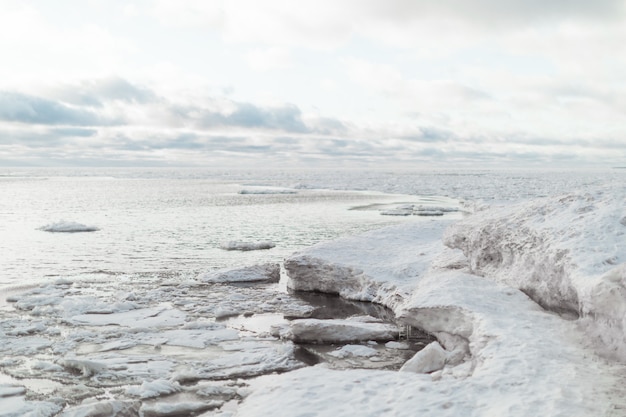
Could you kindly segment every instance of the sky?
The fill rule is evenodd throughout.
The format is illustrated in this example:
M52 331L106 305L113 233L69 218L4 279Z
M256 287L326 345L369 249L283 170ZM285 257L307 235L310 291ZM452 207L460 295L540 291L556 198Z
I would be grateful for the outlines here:
M626 0L158 0L0 0L0 167L33 166L359 167L364 168L447 166L489 167L493 166L582 167L626 166Z

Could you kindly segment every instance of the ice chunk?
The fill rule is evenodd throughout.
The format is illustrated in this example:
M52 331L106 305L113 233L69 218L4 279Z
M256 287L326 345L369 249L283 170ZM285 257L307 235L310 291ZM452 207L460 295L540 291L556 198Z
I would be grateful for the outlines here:
M50 232L62 232L67 233L88 232L92 232L100 230L98 227L92 226L88 226L77 222L60 220L60 221L48 224L40 227L39 230Z
M397 339L399 332L397 326L383 323L365 323L356 321L333 319L328 320L308 319L299 319L290 321L288 330L281 333L281 336L299 343L318 343L328 344L333 343L366 342L371 340L380 341L387 341Z
M221 407L224 402L215 400L214 401L204 402L192 401L194 402L178 402L174 403L166 402L144 403L141 408L141 415L144 417L166 417L190 415L196 415L201 412Z
M446 361L447 354L438 342L433 342L418 352L401 367L400 372L430 373L431 372L443 369Z
M138 401L105 400L106 401L99 401L87 402L78 406L68 408L61 413L60 417L114 417L132 417L137 416L141 405L142 404Z
M236 282L255 282L259 281L268 282L278 282L280 279L280 265L268 263L269 264L257 265L235 269L224 269L212 272L201 273L196 279L207 282Z
M75 370L81 373L82 376L87 377L94 375L106 370L108 368L105 364L83 359L59 359L58 364L68 369Z
M219 248L230 251L234 250L241 251L246 251L263 250L270 249L276 246L274 242L268 241L250 242L240 241L226 241L221 244Z
M127 388L126 393L129 395L139 397L143 399L151 398L169 394L181 391L181 387L179 383L174 381L174 382L162 379L150 381L151 382L145 381L139 387L135 386Z
M10 385L0 384L0 398L7 397L8 397L25 394L26 390L25 387L17 385Z

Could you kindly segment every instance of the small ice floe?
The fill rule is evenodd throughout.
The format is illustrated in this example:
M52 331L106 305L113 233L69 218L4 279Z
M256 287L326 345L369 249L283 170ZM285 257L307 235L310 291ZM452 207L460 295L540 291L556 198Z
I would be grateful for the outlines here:
M423 210L416 210L413 214L420 216L442 216L444 215L444 211L440 210L425 209Z
M220 248L224 250L233 251L231 250L245 251L264 250L273 248L277 245L270 241L249 242L239 241L226 241L221 244Z
M409 216L413 214L413 210L401 209L396 208L396 209L385 210L380 212L381 215L392 216Z
M173 416L196 415L199 413L221 407L225 403L222 401L218 401L200 402L196 401L190 402L164 402L148 403L144 403L141 408L140 415L147 417L162 417Z
M322 344L360 342L366 342L371 340L380 341L388 341L397 339L399 333L398 328L394 325L383 323L367 323L349 320L331 319L327 320L311 319L298 319L290 322L288 328L282 328L280 332L280 337L292 340L298 343L318 343Z
M223 269L211 272L202 273L197 278L198 280L208 282L230 283L245 282L278 282L280 279L280 265L278 264L269 263L234 269Z
M60 220L60 221L48 224L38 228L38 230L49 232L66 233L93 232L100 230L98 227L85 225L77 222Z
M249 188L246 188L239 191L239 194L245 195L248 194L268 195L275 194L297 194L297 190L287 188L271 187L266 187L260 188L253 187Z

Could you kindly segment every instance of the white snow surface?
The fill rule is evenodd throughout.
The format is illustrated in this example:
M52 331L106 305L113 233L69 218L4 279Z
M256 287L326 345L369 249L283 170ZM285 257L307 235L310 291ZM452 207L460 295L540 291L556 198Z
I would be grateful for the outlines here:
M98 227L92 226L87 225L73 221L59 220L61 221L50 223L40 227L39 230L50 232L61 232L67 233L88 232L92 232L100 230Z
M623 343L624 279L622 227L626 224L623 191L600 192L553 198L476 213L445 231L445 240L451 247L463 247L467 257L443 245L444 228L451 223L427 222L391 227L315 246L295 254L285 262L291 289L336 293L346 298L378 302L392 308L401 321L434 334L443 350L432 344L405 372L349 370L335 371L319 365L280 375L262 376L251 384L252 393L238 409L238 416L278 415L393 416L435 415L440 416L626 416L624 363L597 354L589 345L588 321L606 320L602 342ZM572 306L584 316L577 320L545 310L525 293L546 305L567 312Z

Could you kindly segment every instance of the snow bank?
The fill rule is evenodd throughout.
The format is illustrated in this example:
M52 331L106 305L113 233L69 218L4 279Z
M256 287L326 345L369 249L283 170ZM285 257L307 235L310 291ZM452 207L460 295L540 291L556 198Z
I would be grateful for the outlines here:
M233 269L220 269L222 270L208 272L198 275L197 279L206 282L232 283L241 282L278 282L280 279L280 264L264 264L262 265L256 265L248 267Z
M93 226L89 226L79 223L72 221L66 221L62 220L57 222L52 223L42 226L37 230L39 230L50 232L63 232L67 233L86 232L92 232L100 230L98 227Z
M239 417L282 414L297 415L304 410L311 415L364 416L390 415L487 416L605 416L618 415L624 406L623 384L624 366L618 363L607 363L584 346L585 335L578 329L578 323L546 311L521 291L505 284L503 279L495 280L468 273L467 262L442 244L445 223L435 222L386 228L354 237L315 246L291 257L285 263L291 289L337 293L347 298L378 302L393 308L400 320L435 335L443 349L434 345L406 366L413 372L332 371L323 366L310 367L283 375L262 377L252 383L252 393L238 410ZM461 224L472 225L471 218Z
M590 335L603 353L626 361L626 222L626 189L613 188L589 193L578 193L479 212L450 228L445 235L445 243L451 247L461 249L468 259L471 272L520 289L545 308L574 317L581 315Z
M264 250L273 248L276 246L273 242L269 241L252 242L234 241L226 241L228 242L223 242L220 246L221 249L226 250L233 251L231 250L243 251Z

